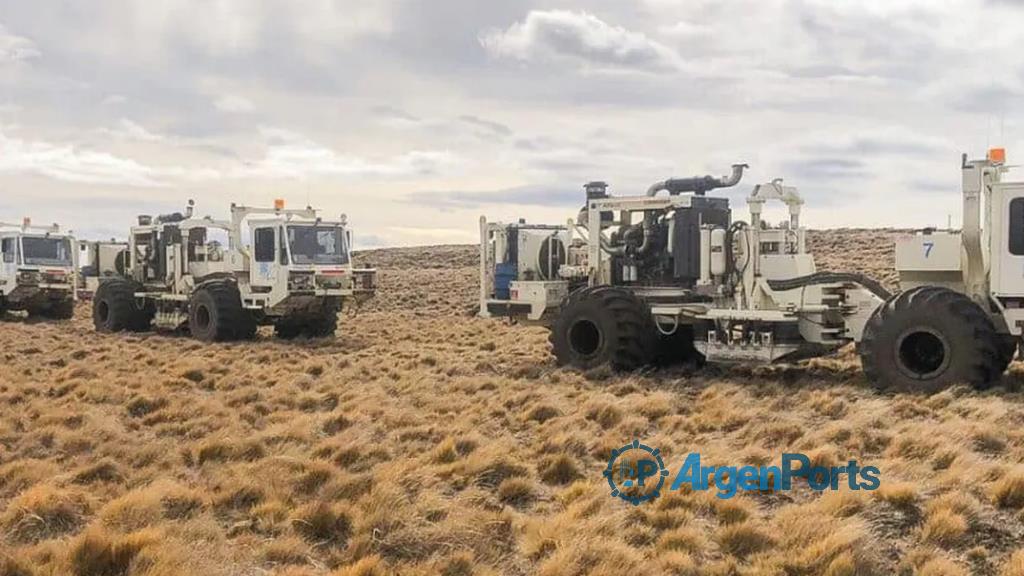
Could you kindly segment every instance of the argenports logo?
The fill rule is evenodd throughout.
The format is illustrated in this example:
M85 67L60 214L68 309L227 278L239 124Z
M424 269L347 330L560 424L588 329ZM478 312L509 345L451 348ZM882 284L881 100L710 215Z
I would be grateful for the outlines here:
M875 490L880 486L879 469L873 466L859 466L855 460L850 460L846 466L816 466L806 454L783 453L780 466L703 466L700 453L689 453L679 469L668 490L678 490L685 485L695 491L707 491L713 486L717 491L716 496L721 499L730 499L739 491L786 491L792 489L794 479L804 479L809 487L814 491L837 490L844 486L852 490ZM659 450L635 440L613 451L607 467L603 473L609 484L612 496L622 499L635 505L657 498L662 492L669 473Z
M617 450L613 450L604 474L611 489L612 496L620 498L635 505L658 497L669 473L658 450L634 440L632 444L627 444Z

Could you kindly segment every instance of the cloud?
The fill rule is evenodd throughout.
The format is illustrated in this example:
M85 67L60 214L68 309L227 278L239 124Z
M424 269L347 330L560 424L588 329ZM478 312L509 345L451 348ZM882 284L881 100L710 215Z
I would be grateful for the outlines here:
M386 238L375 234L355 234L353 238L353 249L357 251L362 250L386 247L390 244ZM372 266L372 262L363 264Z
M616 131L595 130L576 135L536 136L519 138L514 142L518 163L529 180L545 182L561 182L577 189L590 180L606 180L623 193L627 190L642 188L657 179L663 179L679 167L661 155L651 155L641 148L644 144Z
M452 169L460 164L461 160L458 156L448 151L427 150L414 150L384 159L373 160L358 156L339 153L297 133L275 128L265 128L261 130L268 143L265 155L256 161L248 162L246 166L233 175L243 177L303 179L332 176L371 177L407 177L435 175Z
M151 187L161 185L160 175L150 167L130 159L119 157L108 153L85 150L69 144L55 144L43 141L27 141L0 133L0 173L33 174L67 182Z
M690 40L691 39L705 41L712 39L714 35L714 28L706 24L696 24L685 20L681 20L669 25L664 25L659 28L662 33L668 36L678 39Z
M420 192L408 195L408 201L418 203L427 203L448 208L466 209L500 205L557 207L566 208L582 206L585 200L585 195L581 186L577 189L570 186L546 185L527 185L489 191L446 191Z
M34 42L27 38L10 33L1 23L0 26L0 65L14 63L19 63L38 58L42 55Z
M398 244L432 244L461 242L468 243L478 240L478 233L474 227L460 228L392 226L386 229L391 232L390 236L397 236Z
M501 123L471 115L463 115L459 117L460 121L476 129L481 136L495 136L504 138L513 135L512 129Z
M669 48L649 38L644 34L609 24L589 13L560 10L543 11L535 10L528 13L523 21L515 23L505 30L489 30L480 36L481 45L495 58L507 58L526 62L552 60L570 60L583 65L602 68L660 71L679 69L681 62L679 55Z
M341 154L294 132L278 129L262 129L267 144L263 155L232 167L151 165L140 161L104 152L93 151L74 144L57 144L45 141L30 141L0 133L0 174L32 174L70 183L117 185L135 187L163 187L175 184L219 181L225 179L314 179L332 177L371 178L398 178L421 177L443 173L456 167L462 162L459 157L447 151L416 150L381 159L370 159L355 155ZM161 144L172 150L192 146L189 141L167 139L123 118L116 128L103 130L99 133L130 140Z
M367 232L389 242L444 241L428 236L475 226L466 209L480 207L487 216L557 223L576 212L584 181L607 179L616 195L640 194L653 181L676 175L720 173L733 161L750 161L751 173L734 191L737 200L750 191L747 185L780 176L807 193L811 225L914 225L942 221L958 210L958 152L981 154L988 145L1024 143L1024 113L1014 105L1024 93L1024 27L991 25L994 18L1011 24L1019 14L1006 0L915 0L843 2L828 0L661 0L540 3L536 0L418 2L413 0L308 0L298 11L289 3L213 0L201 11L189 2L110 0L83 8L72 0L5 3L0 31L1 211L58 212L78 198L68 223L111 220L105 211L122 205L126 220L144 198L178 204L185 194L220 202L292 197L348 213ZM397 223L431 227L434 233L388 231Z
M402 128L417 127L423 124L422 119L404 110L392 106L382 105L378 105L373 107L371 111L380 121L384 125L397 128Z
M129 100L125 96L118 94L111 94L113 95L106 96L101 102L102 105L107 106L115 106L124 104Z
M869 174L866 163L860 160L845 158L817 157L804 160L790 161L783 163L784 173L796 180L811 182L832 180L865 179Z
M965 112L985 114L999 114L1014 109L1024 96L1024 88L1017 82L1008 81L1004 79L985 82L963 83L958 87L950 83L945 84L938 88L939 94L955 109Z
M159 142L165 140L164 136L152 132L140 125L128 119L121 119L115 129L109 130L101 130L102 133L118 138L126 139L145 142Z
M920 178L918 179L912 179L906 182L907 187L913 191L931 194L946 193L957 193L959 182L935 179Z
M215 108L223 112L229 113L240 114L249 113L255 111L256 107L250 100L242 96L231 94L227 94L219 97L214 101Z
M854 157L873 156L926 156L937 156L956 148L946 139L921 134L899 127L887 127L882 129L864 130L838 137L827 135L816 136L813 143L805 144L802 149L807 153Z

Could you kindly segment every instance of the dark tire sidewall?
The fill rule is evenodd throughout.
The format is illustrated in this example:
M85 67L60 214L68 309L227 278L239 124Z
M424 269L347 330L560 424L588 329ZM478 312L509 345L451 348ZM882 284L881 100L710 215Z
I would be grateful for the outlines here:
M100 285L94 298L92 314L95 329L102 332L115 332L134 328L138 313L134 299L135 286L126 280L117 279L106 282Z
M572 307L569 313L559 322L557 339L561 342L561 347L564 351L565 363L585 369L592 368L613 360L610 347L617 335L617 328L613 320L609 315L601 313L600 300L587 300L578 303ZM587 353L580 352L573 342L573 331L582 327L585 322L593 325L598 335L598 343L593 352Z
M207 341L216 341L220 319L215 299L208 289L199 289L190 303L189 310L189 329L192 336L198 340ZM205 322L201 321L204 314Z
M994 346L997 338L994 328L984 311L964 295L945 289L926 287L897 295L878 310L869 322L866 335L870 340L870 376L875 379L875 385L884 391L934 393L956 384L968 384L978 387L986 387L991 379L982 377L987 360L981 356L986 346ZM924 375L915 374L900 356L900 347L911 334L929 333L940 340L945 350L945 356L939 369ZM998 371L993 357L993 371ZM865 371L869 368L865 358Z
M95 328L102 331L116 331L117 329L113 322L113 319L115 315L112 302L109 296L105 294L96 298L93 307L93 319Z
M570 365L580 369L587 370L606 364L617 370L632 370L651 364L657 348L657 336L649 310L644 302L625 289L607 286L598 286L575 293L567 299L552 328L550 339L558 365ZM593 324L599 334L598 346L590 353L582 353L572 343L572 330L582 322Z

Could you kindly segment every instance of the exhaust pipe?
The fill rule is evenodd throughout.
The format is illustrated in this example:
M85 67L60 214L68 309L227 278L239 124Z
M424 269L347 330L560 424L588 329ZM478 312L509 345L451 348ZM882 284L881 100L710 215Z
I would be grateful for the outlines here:
M730 175L717 178L709 175L687 178L674 178L655 183L648 188L647 196L654 196L664 189L671 195L676 195L681 193L690 192L700 196L704 195L707 191L719 188L732 187L739 183L742 178L744 169L748 168L748 164L734 164Z
M674 178L652 184L647 191L647 196L651 197L656 196L661 190L667 190L671 196L692 191L695 195L702 196L709 190L734 186L740 182L745 169L750 167L746 164L734 164L730 175L718 178L709 175L689 178ZM637 250L639 254L646 254L651 249L654 234L653 227L653 217L647 212L642 223L643 229L643 241Z

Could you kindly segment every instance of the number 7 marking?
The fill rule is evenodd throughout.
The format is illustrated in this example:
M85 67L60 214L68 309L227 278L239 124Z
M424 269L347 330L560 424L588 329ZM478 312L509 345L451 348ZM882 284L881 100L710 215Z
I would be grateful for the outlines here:
M929 258L931 252L934 246L934 242L924 242L923 245L925 249L925 258Z

